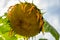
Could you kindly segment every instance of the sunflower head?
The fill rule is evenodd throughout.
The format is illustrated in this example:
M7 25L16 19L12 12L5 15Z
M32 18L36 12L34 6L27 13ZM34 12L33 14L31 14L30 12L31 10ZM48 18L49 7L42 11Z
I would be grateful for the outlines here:
M40 31L44 32L43 27L44 23L43 18L41 12L34 4L25 2L26 3L15 4L17 5L12 6L9 8L7 16L12 26L12 28L16 33L20 35L29 37L37 35Z

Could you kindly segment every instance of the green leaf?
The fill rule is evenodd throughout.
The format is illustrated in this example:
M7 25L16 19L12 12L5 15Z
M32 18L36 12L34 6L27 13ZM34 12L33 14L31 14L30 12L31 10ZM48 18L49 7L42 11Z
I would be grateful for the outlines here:
M59 34L55 28L46 21L45 22L44 26L45 32L50 32L53 36L53 38L54 36L56 40L59 40Z

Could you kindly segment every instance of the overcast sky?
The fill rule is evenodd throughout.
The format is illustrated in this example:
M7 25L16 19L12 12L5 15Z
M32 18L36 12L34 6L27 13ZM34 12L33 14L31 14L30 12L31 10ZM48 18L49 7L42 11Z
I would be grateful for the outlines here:
M60 0L33 0L33 2L40 10L41 8L43 12L46 12L43 16L45 20L47 20L58 32L60 35ZM1 17L4 13L5 12L7 11L8 7L17 3L19 3L19 1L17 0L0 0L0 15ZM35 37L37 37L37 40L42 37L42 38L47 38L49 40L55 40L50 33L45 33L44 37L41 33ZM25 0L28 2L32 2L32 0ZM24 0L20 0L23 2L24 2ZM47 36L48 37L46 37L46 36Z

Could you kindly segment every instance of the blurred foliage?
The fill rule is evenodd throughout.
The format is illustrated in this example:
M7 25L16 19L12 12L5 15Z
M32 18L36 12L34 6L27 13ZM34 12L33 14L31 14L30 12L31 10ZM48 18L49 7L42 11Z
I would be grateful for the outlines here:
M19 38L23 37L21 36L15 35L17 36L13 35L12 37L9 37L9 33L10 29L11 29L10 24L6 16L7 14L6 12L5 15L1 16L0 17L0 40L5 40L3 39L8 40L17 40L19 36ZM44 24L45 32L49 32L54 36L56 40L59 40L59 34L56 30L56 29L52 27L54 26L51 26L46 20ZM46 39L38 39L41 40L48 40Z
M0 39L0 40L4 40L1 36Z

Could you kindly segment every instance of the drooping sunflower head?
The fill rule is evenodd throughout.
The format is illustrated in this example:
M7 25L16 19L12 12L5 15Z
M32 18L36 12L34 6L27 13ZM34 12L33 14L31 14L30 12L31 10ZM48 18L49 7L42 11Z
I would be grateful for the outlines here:
M44 31L43 28L44 23L43 18L41 12L34 4L25 2L25 3L16 4L16 5L10 7L8 11L8 15L7 16L12 26L12 28L16 33L20 35L29 37L37 35L40 31Z

